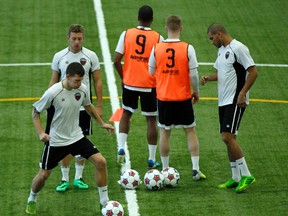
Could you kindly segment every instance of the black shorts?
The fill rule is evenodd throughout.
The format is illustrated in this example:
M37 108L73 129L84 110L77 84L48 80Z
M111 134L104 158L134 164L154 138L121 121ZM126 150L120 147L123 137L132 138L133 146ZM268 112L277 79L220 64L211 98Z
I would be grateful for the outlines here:
M150 116L157 116L157 108L156 89L154 88L153 87L151 92L145 92L130 90L123 87L122 90L122 107L126 110L128 110L133 113L138 109L138 101L140 97L141 110L143 115Z
M92 135L92 123L91 116L85 111L87 110L82 110L80 111L79 120L79 126L81 127L82 131L85 136L90 135Z
M85 111L87 110L81 110L79 116L79 126L81 127L82 131L85 136L90 135L92 135L92 123L90 115ZM50 128L51 124L55 111L55 110L54 106L52 106L47 109L47 121L46 126L45 133L49 134L50 132Z
M158 126L161 128L167 129L167 130L175 127L176 128L188 128L196 126L194 115L194 113L191 99L187 99L189 100L181 101L162 101L158 100Z
M60 147L50 146L48 141L45 143L40 164L40 168L47 170L48 170L52 169L58 165L59 161L61 161L66 155L71 154L74 156L79 155L87 159L92 155L100 152L99 151L86 137L83 137L83 138L76 142L70 145Z
M220 132L220 133L225 132L231 133L237 135L241 120L245 110L245 107L239 107L235 104L231 104L231 105L222 106L218 108L219 112Z

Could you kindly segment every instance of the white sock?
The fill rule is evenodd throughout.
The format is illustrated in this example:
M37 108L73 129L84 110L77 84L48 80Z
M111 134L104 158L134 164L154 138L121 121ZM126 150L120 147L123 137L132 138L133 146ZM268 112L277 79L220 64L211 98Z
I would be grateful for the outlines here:
M241 158L237 160L236 161L239 168L241 172L241 175L244 176L251 176L251 172L250 174L248 167L246 163L246 161L244 157Z
M120 149L124 149L125 144L127 140L128 134L124 133L119 133L118 144L118 152Z
M75 179L79 179L82 178L83 171L84 167L84 163L83 165L79 164L76 162L75 165Z
M200 169L199 166L199 156L191 156L192 168L194 170L198 171L198 173Z
M169 166L169 156L165 157L162 157L161 155L162 169L168 168Z
M157 145L148 144L149 154L149 160L153 160L155 163L156 159L156 155Z
M102 186L104 187L98 187L98 189L100 200L100 204L103 205L107 202L109 201L108 194L108 187L106 186Z
M62 179L63 181L67 181L68 183L69 179L69 172L70 168L68 167L62 167L61 165Z
M36 202L37 194L38 193L34 193L31 188L30 194L28 198L28 202L32 201Z
M232 173L232 179L233 179L238 182L240 181L241 177L241 175L239 167L238 168L237 162L230 162L230 165Z

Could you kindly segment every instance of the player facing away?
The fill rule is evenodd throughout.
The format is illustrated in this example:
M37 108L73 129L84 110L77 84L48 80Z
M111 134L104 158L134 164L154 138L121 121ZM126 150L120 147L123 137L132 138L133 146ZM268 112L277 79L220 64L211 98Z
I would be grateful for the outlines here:
M150 28L153 21L153 11L150 6L144 5L138 10L138 21L139 25L135 28L128 29L121 34L115 52L114 61L114 65L122 81L122 106L124 110L119 126L118 152L117 157L117 163L122 166L125 162L125 150L124 150L130 128L130 122L132 114L138 109L138 98L140 98L142 115L145 116L147 125L146 134L148 145L149 154L148 163L148 168L154 168L160 166L160 163L156 161L157 139L158 134L157 127L157 122L156 118L157 114L156 94L155 85L155 79L148 71L148 62L150 53L153 46L164 38L161 35ZM124 66L122 67L121 61L124 56Z
M96 109L91 103L89 97L89 89L82 83L83 77L85 72L82 65L76 61L68 65L66 72L66 79L63 80L55 84L46 91L41 98L41 99L33 104L34 108L32 112L32 119L40 140L45 143L40 163L40 169L38 173L34 178L32 182L30 194L28 198L26 212L28 214L36 214L36 198L38 194L43 187L51 172L66 155L70 154L74 156L80 155L90 161L95 167L95 182L98 187L98 191L100 199L100 206L102 206L108 201L107 176L106 160L95 146L83 134L79 124L79 110L82 105L90 116L98 122L102 128L106 129L110 133L114 133L114 127L111 125L104 122L98 114ZM52 120L49 134L45 133L41 125L40 113L52 106L56 109L55 110Z
M191 155L192 169L192 176L193 180L197 180L206 179L206 176L200 171L199 160L199 144L195 129L196 125L192 103L198 102L199 98L199 90L198 65L195 51L192 45L189 44L180 40L180 35L183 28L181 18L173 15L168 17L166 23L166 30L168 34L168 39L155 45L152 50L149 61L149 72L156 75L156 93L158 101L158 110L159 114L158 121L158 125L160 128L160 152L163 169L169 167L170 137L172 128L183 128L188 142L188 149ZM193 89L193 94L192 92L191 85Z
M79 24L71 24L68 30L67 39L69 43L69 46L58 52L54 55L52 63L52 75L49 87L62 80L66 78L66 69L69 63L74 62L79 62L83 67L85 71L84 77L82 82L89 88L88 97L92 102L92 87L90 84L91 80L93 80L93 86L97 100L97 104L96 108L101 118L102 115L102 84L100 68L100 64L96 53L84 47L83 48L84 36L84 27ZM61 192L67 191L70 187L69 176L70 164L72 159L72 155L67 155L61 162L61 168L62 178L60 184L56 187L56 191ZM88 189L89 186L84 181L82 176L85 163L85 159L79 155L76 157L75 168L74 187L81 189ZM92 125L91 118L82 106L79 111L80 111L80 116L79 123L84 135L87 136L92 134ZM49 123L52 119L48 118L47 128L46 132L49 133ZM52 116L54 111L50 109L48 111L48 116Z
M211 43L218 48L218 56L214 65L216 71L208 76L202 76L201 81L203 85L210 81L218 81L218 106L221 138L226 145L232 173L232 177L225 183L218 185L218 188L234 188L237 193L246 190L255 180L254 176L250 173L241 147L236 138L241 119L244 113L246 107L249 103L249 91L256 79L258 75L255 64L249 52L249 49L243 44L230 36L223 25L215 23L209 26L207 33Z

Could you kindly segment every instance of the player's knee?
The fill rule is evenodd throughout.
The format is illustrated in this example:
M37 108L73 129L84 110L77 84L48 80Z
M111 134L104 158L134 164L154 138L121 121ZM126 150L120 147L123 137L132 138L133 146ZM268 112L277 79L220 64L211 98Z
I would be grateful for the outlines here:
M106 160L102 155L98 155L97 161L96 164L95 163L97 169L106 169Z
M228 133L222 133L221 136L222 140L226 145L230 143L231 143L232 138L232 134Z
M52 170L42 170L39 172L39 176L42 180L46 181L44 180L48 179L49 175L50 177L51 171Z

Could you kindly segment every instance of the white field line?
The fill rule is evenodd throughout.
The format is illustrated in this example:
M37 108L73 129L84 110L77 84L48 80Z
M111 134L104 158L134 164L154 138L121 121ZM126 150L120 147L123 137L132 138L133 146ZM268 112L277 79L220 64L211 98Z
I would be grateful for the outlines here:
M0 67L11 67L28 66L51 66L51 63L0 63ZM288 67L288 64L256 64L257 67ZM198 65L207 66L212 66L215 64L212 62L198 62ZM100 65L105 65L105 59L104 62L100 62ZM111 59L110 62L112 65ZM110 53L109 54L110 56Z
M109 90L110 99L113 113L120 107L118 95L116 82L109 49L109 45L107 35L105 23L104 16L102 8L101 0L94 0L94 8L96 16L96 21L98 26L99 36L101 47L102 53L104 60L105 71L107 79L107 83ZM125 190L125 194L127 202L128 215L138 216L139 207L137 201L137 196L135 190ZM131 165L127 143L125 146L126 159L126 163L122 166L121 171L122 172L127 169L131 169ZM115 123L115 127L117 139L118 141L119 132L118 134L119 128L119 123ZM117 184L117 182L113 182ZM120 180L120 173L119 178ZM116 166L116 160L115 163Z

